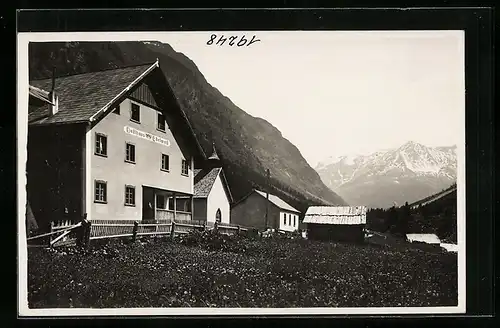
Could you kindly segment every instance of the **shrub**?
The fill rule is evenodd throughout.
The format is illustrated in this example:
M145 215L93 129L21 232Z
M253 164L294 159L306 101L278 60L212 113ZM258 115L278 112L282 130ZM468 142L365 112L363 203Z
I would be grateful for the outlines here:
M196 230L192 230L187 234L180 237L179 242L184 245L189 246L201 246L207 250L216 251L242 251L243 244L238 242L246 238L244 236L232 235L228 235L222 234L217 230L213 229L211 230L202 231Z

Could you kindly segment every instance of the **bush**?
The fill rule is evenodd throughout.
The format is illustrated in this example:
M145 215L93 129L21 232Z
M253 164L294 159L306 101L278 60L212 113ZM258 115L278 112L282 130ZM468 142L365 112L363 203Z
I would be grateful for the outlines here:
M192 230L187 234L180 237L179 242L180 243L187 246L201 246L207 250L216 251L236 251L241 250L241 243L239 244L238 242L246 237L235 235L227 235L219 233L217 230L213 229L211 230L202 231L196 230Z
M278 231L275 230L271 231L267 231L263 233L263 237L272 239L276 239L280 240L287 239L291 240L296 239L303 239L301 232L297 230L292 232L284 231Z

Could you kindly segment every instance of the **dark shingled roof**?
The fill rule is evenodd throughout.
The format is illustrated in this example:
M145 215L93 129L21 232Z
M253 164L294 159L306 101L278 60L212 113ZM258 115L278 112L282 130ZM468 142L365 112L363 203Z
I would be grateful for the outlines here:
M55 79L55 92L59 99L59 110L55 115L48 117L44 117L35 111L28 116L30 122L38 116L41 118L33 124L64 123L76 123L89 121L92 116L98 112L132 83L150 68L153 64L142 65L101 71L60 77ZM52 79L30 81L30 85L37 88L45 90L50 90L52 86Z
M222 169L220 168L214 168L209 170L205 169L199 169L195 170L194 185L194 197L203 198L208 196L219 174Z

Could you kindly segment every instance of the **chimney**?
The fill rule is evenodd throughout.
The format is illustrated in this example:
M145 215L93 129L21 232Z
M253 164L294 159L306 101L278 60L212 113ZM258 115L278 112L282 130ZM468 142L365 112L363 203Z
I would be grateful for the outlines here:
M49 96L51 103L52 103L51 108L51 115L55 115L58 111L58 98L56 94L55 93L55 77L56 69L54 65L52 72L52 83L51 90Z

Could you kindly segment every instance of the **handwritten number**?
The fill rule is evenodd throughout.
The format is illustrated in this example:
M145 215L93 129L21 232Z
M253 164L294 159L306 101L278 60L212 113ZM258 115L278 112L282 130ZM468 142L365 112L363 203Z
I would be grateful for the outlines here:
M207 45L212 45L216 37L216 35L214 34L212 34L209 41L207 41Z
M248 40L244 37L246 36L242 36L240 41L238 41L237 46L242 47L240 46L244 46L247 42ZM241 43L242 42L244 43Z
M255 36L253 36L251 40L247 45L248 46L249 46L254 43L261 41L260 39L255 39Z
M226 45L232 46L237 45L238 47L242 47L246 45L247 47L257 42L259 42L262 40L258 39L257 39L255 35L249 40L247 39L245 35L241 36L239 40L236 42L238 38L238 36L231 36L228 38L223 35L219 36L219 38L216 42L217 36L216 34L211 34L211 35L210 39L205 43L208 45L216 45L223 46L228 39L229 39L229 41Z
M217 42L218 45L220 43L221 46L226 42L227 38L224 38L224 36L221 36Z

